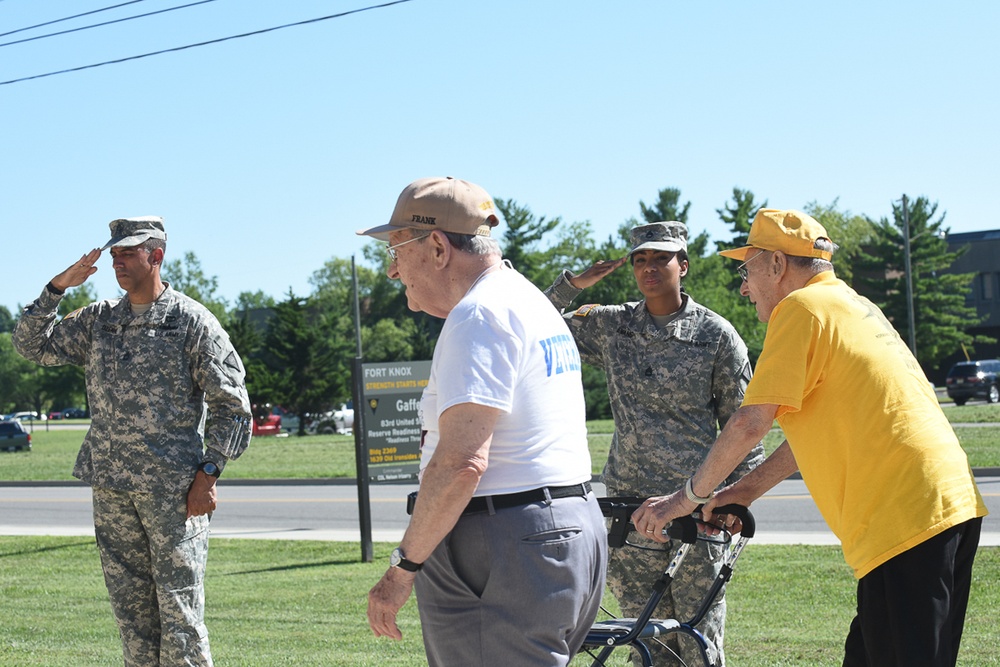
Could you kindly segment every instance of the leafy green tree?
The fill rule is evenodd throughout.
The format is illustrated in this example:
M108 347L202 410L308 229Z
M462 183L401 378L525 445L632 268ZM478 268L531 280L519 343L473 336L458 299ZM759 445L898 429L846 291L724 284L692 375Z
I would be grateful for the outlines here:
M839 246L833 260L837 276L849 284L853 284L856 264L859 260L862 248L873 239L872 224L864 216L855 215L848 211L841 211L838 207L838 202L836 198L831 204L824 206L814 201L806 205L804 211L823 225L833 242Z
M650 223L662 221L677 221L687 224L691 201L680 204L680 190L676 188L664 188L659 191L656 202L648 206L640 200L639 204L642 217L646 223ZM630 221L629 228L638 225L634 221Z
M931 371L946 357L975 342L988 342L986 338L967 334L967 329L979 323L975 308L966 305L965 300L975 275L944 273L964 251L949 252L945 237L948 230L944 225L945 214L936 217L938 205L923 197L919 197L909 205L909 227L916 351L917 358L925 372ZM909 341L909 331L904 248L904 224L902 204L893 202L893 220L882 217L879 221L869 221L872 227L871 244L860 251L855 283L861 291L878 304L905 341Z
M16 353L11 342L11 332L0 332L0 413L9 413L19 409L30 399L30 394L25 385L26 379L36 372L37 366Z
M274 307L276 303L275 299L271 296L266 294L260 290L253 292L245 291L240 293L237 297L230 316L239 312L265 309L270 309Z
M9 309L5 306L0 306L0 333L9 332L13 331L15 320Z
M370 243L362 250L367 262L376 268L356 262L353 268L357 271L363 357L367 361L380 362L430 359L443 321L423 313L414 313L408 309L404 290L398 280L390 279L387 274L389 260L382 243ZM326 262L310 279L316 306L331 317L342 340L350 343L345 359L345 377L350 377L350 361L356 354L352 265L350 260L335 258ZM350 396L349 392L338 400L345 400Z
M50 397L44 368L32 362L26 360L15 354L24 364L17 363L15 367L21 370L20 374L16 378L12 390L13 402L18 410L27 408L40 414L44 413L44 407L49 403Z
M266 328L267 319L259 320L251 319L251 313L255 315L259 312L245 309L231 312L225 327L233 345L243 362L246 374L245 378L248 394L253 405L271 404L280 402L279 397L268 392L268 370L262 358Z
M235 305L228 315L224 325L230 337L231 342L243 361L246 372L246 382L251 401L254 405L272 404L278 402L277 397L267 394L265 390L267 370L261 358L267 326L272 316L276 303L275 299L259 290L255 292L243 292L238 295Z
M270 323L261 357L264 368L257 391L274 397L286 409L300 416L299 435L305 434L306 415L314 415L330 410L336 396L349 395L349 373L344 372L345 360L349 359L350 343L335 335L335 327L331 327L331 315L318 309L311 300L299 297L290 292L286 300L275 305L275 315Z
M542 240L562 223L558 217L547 220L544 216L537 218L528 207L518 204L512 199L494 199L495 203L506 223L502 228L501 243L503 247L503 255L516 269L536 285L553 280L554 276L539 275L548 267L540 266Z
M418 346L414 343L420 338L416 322L411 318L398 321L383 319L375 321L373 325L362 327L362 348L365 359L373 361L392 361L430 359L430 356L417 354Z
M731 323L746 343L751 362L755 363L762 349L766 328L758 319L755 308L740 292L742 281L736 271L738 263L718 255L717 251L746 245L752 219L760 208L766 207L767 203L757 204L751 191L733 187L733 202L726 202L722 208L716 210L719 218L731 228L733 236L728 240L716 241L714 250L708 251L708 233L702 232L689 242L689 274L685 282L685 288L696 301L725 318Z
M180 259L165 261L162 268L162 275L164 280L170 283L172 288L194 299L203 305L217 317L222 324L226 324L228 304L226 300L217 294L218 290L218 276L207 276L194 252L189 251Z
M723 250L746 246L752 222L758 210L768 207L767 199L762 203L755 202L753 193L749 190L733 187L732 203L727 202L722 209L715 210L721 220L730 226L733 236L729 241L717 243L717 250Z

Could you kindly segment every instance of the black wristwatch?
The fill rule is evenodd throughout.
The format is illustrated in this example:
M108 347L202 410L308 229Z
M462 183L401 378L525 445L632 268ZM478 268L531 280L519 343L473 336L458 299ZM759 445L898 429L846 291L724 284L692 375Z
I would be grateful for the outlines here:
M423 563L416 563L405 558L405 556L400 548L396 547L392 552L390 556L390 567L397 567L410 572L417 572L423 567Z
M211 461L205 461L199 465L198 469L207 475L212 477L219 478L222 472L218 465Z

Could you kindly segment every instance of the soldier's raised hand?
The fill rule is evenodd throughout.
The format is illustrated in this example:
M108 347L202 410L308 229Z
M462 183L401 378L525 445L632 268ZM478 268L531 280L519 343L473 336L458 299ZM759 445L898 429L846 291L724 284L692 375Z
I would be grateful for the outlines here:
M82 256L79 260L54 278L51 281L52 286L61 291L81 285L92 275L98 270L95 265L102 253L101 249L96 248Z
M585 289L595 284L628 261L628 256L615 260L599 260L593 265L583 272L569 279L570 284L577 289Z

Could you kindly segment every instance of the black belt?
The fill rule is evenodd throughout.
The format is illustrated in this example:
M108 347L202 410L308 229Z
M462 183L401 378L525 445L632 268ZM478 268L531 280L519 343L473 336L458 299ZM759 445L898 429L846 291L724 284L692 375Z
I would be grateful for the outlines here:
M578 485L555 487L546 487L515 493L489 496L473 497L462 513L466 514L489 511L491 502L493 511L544 501L551 499L586 496L592 491L590 481Z

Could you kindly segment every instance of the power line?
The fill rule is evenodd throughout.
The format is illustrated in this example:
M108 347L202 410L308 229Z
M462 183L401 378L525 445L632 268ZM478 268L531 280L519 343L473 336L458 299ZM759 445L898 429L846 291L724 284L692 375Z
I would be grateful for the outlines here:
M60 22L69 20L109 10L136 3L146 1L144 0L128 0L130 1L115 5L90 11L75 15L54 20L22 28L4 33L0 33L0 37L2 37L20 32L26 31Z
M0 43L0 47L3 47L46 38L104 26L159 14L216 1L217 0L199 0L199 1L184 5L167 8L146 13L122 18L61 31L13 41L4 43Z
M266 33L287 28L305 25L342 17L375 9L383 8L412 1L413 0L394 0L394 1L366 7L317 18L273 27L250 32L153 52L82 66L25 77L0 82L0 86L99 67L131 61L153 56L179 51Z

